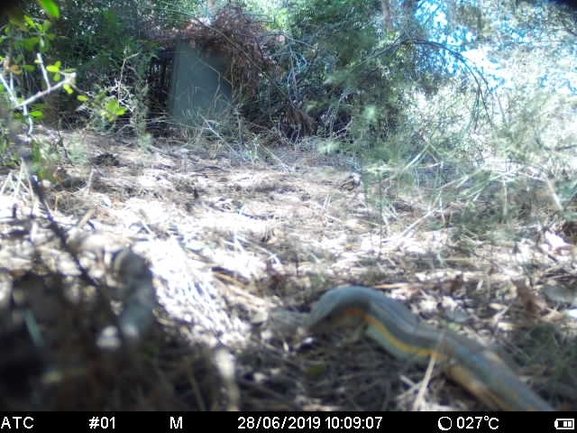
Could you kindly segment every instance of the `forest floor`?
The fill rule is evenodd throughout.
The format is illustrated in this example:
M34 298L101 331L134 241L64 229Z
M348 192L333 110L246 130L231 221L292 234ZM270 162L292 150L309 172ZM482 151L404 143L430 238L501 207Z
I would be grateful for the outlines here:
M398 361L370 340L346 338L342 335L310 336L300 328L315 300L326 290L341 285L369 285L402 302L424 321L451 329L498 350L537 393L557 408L577 410L577 307L575 247L552 231L498 224L483 241L455 222L465 210L449 203L441 212L427 206L434 190L395 188L385 180L377 185L366 182L355 161L343 155L322 155L306 144L242 152L222 143L191 144L159 139L149 148L138 147L135 140L79 131L45 132L47 139L67 150L69 161L55 166L39 200L23 170L0 171L0 303L2 359L0 366L0 406L10 409L125 410L484 410L488 409L435 368L430 378L423 367ZM124 263L117 258L127 249L146 260L146 268L136 263L134 277L145 286L149 274L155 299L149 310L154 320L135 320L138 329L130 342L103 344L103 336L129 308L133 293L122 293ZM148 304L140 300L141 313L145 318Z

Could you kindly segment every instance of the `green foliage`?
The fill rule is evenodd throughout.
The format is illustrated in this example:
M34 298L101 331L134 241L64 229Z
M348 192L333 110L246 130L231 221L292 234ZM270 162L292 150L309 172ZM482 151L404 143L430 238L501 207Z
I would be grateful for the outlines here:
M412 20L399 14L393 27L401 30L387 34L381 25L380 2L297 0L288 24L293 38L286 50L276 57L282 59L287 74L279 82L287 88L292 101L302 102L302 107L320 123L320 132L326 139L318 140L320 152L353 152L359 157L374 183L382 182L387 190L410 190L429 188L437 193L428 196L432 206L459 203L463 211L454 221L462 225L471 224L472 232L490 231L497 224L533 220L561 211L567 216L567 208L576 201L574 185L565 180L575 176L574 139L575 98L557 95L557 88L544 89L544 82L567 83L568 59L574 58L574 40L534 46L530 40L551 38L543 22L548 20L554 34L560 28L544 4L509 3L506 10L497 2L489 2L484 9L457 1L439 3L438 8L420 7L421 20L430 26L411 33L404 25ZM509 90L500 89L490 92L485 76L457 50L477 48L508 73ZM447 25L434 25L432 10L442 8ZM568 32L557 32L554 41L564 41ZM452 41L450 46L432 40ZM427 32L435 36L427 40ZM531 50L531 62L526 55ZM479 214L485 223L479 224Z
M112 97L106 97L104 103L103 103L99 113L102 117L106 118L109 122L113 122L115 120L120 116L124 115L126 112L126 107L122 107L118 101Z
M151 57L155 49L155 45L141 37L143 15L150 13L151 2L133 1L120 2L104 0L94 5L78 0L61 0L62 15L67 18L54 22L54 29L60 36L53 41L55 50L59 53L59 59L46 68L55 78L71 64L77 69L77 86L84 90L80 96L72 95L71 86L63 86L66 92L51 100L59 119L65 121L68 126L85 122L99 130L107 130L114 127L118 119L124 117L130 118L137 112L142 114L145 98L146 84L143 80ZM137 108L136 93L140 94Z
M34 19L32 17L25 15L21 24L10 23L3 28L3 34L0 35L0 45L3 55L3 60L7 54L11 54L13 62L18 63L22 62L27 55L33 54L37 51L41 53L44 53L51 49L52 43L56 37L55 33L52 30L52 22L48 20ZM32 65L25 65L29 67Z
M411 90L419 82L414 77L419 50L413 43L399 43L390 35L384 32L379 1L344 0L331 2L320 0L298 1L291 20L291 31L303 44L303 55L307 61L295 61L294 55L289 59L291 68L290 74L301 77L297 94L306 95L307 102L304 106L309 114L319 120L319 131L322 135L338 138L339 147L329 146L333 149L360 154L374 151L380 156L366 154L368 158L381 157L387 153L388 140L406 120L403 107L408 103ZM297 49L291 47L291 53Z
M10 23L4 27L3 33L0 37L0 60L4 66L4 73L11 74L11 96L32 94L40 87L46 87L48 83L40 81L44 70L51 73L50 79L55 83L59 82L67 75L72 74L75 70L68 68L62 68L62 62L58 60L44 69L40 55L48 55L53 48L53 42L56 38L56 34L52 30L52 24L49 20L37 19L24 15L22 25ZM69 93L73 92L72 86L68 83L63 85L64 89ZM11 104L16 105L16 100L12 99ZM18 102L22 102L25 98L20 98ZM2 89L7 92L5 84ZM33 116L38 117L37 113Z
M291 21L292 29L296 36L315 44L320 50L329 52L336 57L336 68L348 66L361 59L374 47L377 41L377 28L374 18L375 14L378 10L379 3L374 1L360 0L342 0L336 1L316 0L298 1Z
M157 22L162 23L163 27L168 28L178 27L189 20L192 17L202 17L208 15L207 0L142 0L138 1L130 0L126 2L128 10L137 15L142 14L153 16ZM117 0L108 0L111 8ZM227 3L229 0L221 0L213 3Z
M39 3L44 10L53 18L59 18L60 16L60 12L58 7L54 1L52 0L38 0Z
M11 143L22 128L22 123L26 123L28 135L32 134L34 122L45 118L47 108L46 99L61 88L68 94L74 93L75 73L72 68L63 68L60 59L45 67L44 59L51 56L56 35L53 31L52 21L34 18L28 15L23 15L21 20L11 20L3 29L0 39L0 60L2 64L2 72L0 76L0 94L2 101L6 106L7 112L3 114L4 122L0 147L3 163L11 163L16 157L9 153ZM42 174L42 166L46 161L43 157L42 144L32 140L32 152L34 168L38 174ZM58 15L59 10L53 1L47 1L42 4L51 15Z
M65 64L74 62L79 72L78 83L80 87L90 90L92 85L106 85L120 68L124 56L125 46L134 44L114 10L108 10L80 8L68 11L70 15L68 20L56 23L63 37L57 41L57 49ZM83 22L85 26L78 26L76 22Z

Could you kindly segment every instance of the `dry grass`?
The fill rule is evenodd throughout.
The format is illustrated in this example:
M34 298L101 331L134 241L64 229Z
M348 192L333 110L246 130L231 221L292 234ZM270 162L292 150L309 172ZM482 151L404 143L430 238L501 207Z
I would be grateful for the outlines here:
M514 240L504 225L492 237L500 242L482 242L461 228L453 226L444 209L427 209L426 194L367 185L342 167L348 163L337 156L320 156L303 149L269 149L251 163L231 157L230 147L205 143L186 147L178 143L158 142L149 150L87 134L83 136L69 134L64 143L81 141L87 147L87 164L63 165L45 197L68 244L73 233L81 232L85 243L71 253L43 215L23 173L3 172L0 193L0 261L5 277L1 309L3 320L1 342L6 348L0 368L1 381L0 400L7 409L167 410L258 409L296 410L485 409L482 405L434 369L424 382L425 370L396 361L368 340L353 341L341 335L313 339L295 331L313 302L326 288L349 283L371 285L404 302L425 321L442 324L488 344L504 345L534 389L557 408L576 409L576 322L565 315L571 303L544 297L549 287L571 287L575 276L574 245L555 246L534 231ZM113 296L121 278L108 259L127 246L146 260L152 272L156 300L154 320L145 337L115 350L103 350L97 343L100 334L126 306L126 298ZM386 205L378 213L368 198L381 197ZM29 385L14 393L12 382ZM462 209L449 206L452 218ZM78 263L91 279L83 278Z

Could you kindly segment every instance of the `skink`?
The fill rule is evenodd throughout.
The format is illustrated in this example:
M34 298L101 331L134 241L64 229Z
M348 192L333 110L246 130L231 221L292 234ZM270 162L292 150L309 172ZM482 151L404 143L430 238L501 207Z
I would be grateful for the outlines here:
M477 342L448 330L441 330L422 322L401 303L371 288L359 286L350 286L330 290L322 295L313 308L309 316L307 326L313 332L321 332L333 326L345 323L364 326L366 335L375 340L389 352L398 358L413 360L420 363L427 363L432 356L440 364L447 375L467 389L490 408L497 410L555 410L551 406L524 384L506 364L493 352Z

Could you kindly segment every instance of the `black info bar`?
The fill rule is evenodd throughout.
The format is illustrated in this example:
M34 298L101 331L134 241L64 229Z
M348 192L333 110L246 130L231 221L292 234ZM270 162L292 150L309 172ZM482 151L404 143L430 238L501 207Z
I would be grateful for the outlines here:
M346 432L350 431L361 432L419 431L424 433L443 432L498 432L502 433L525 432L576 432L575 422L577 412L251 412L122 412L0 412L0 432L51 432L58 428L81 432L102 433L143 431L171 433L207 431L244 432Z

